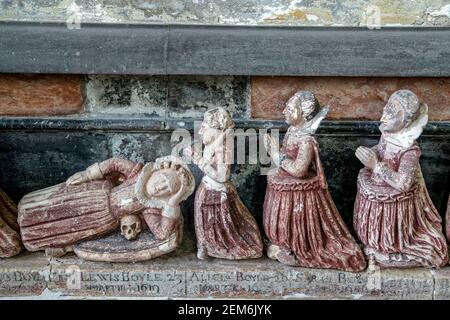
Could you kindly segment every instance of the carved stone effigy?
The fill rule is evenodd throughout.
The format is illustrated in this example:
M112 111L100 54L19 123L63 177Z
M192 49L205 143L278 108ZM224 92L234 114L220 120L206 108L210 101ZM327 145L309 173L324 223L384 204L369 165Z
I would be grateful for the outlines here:
M19 226L17 222L17 206L10 198L6 193L0 190L0 258L5 258L14 256L21 252L23 248L19 233Z
M265 135L265 146L277 168L270 170L268 177L268 183L264 205L264 226L266 235L271 242L267 253L269 257L288 265L316 268L330 268L356 272L366 268L366 260L360 248L351 235L340 215L329 192L319 153L319 145L313 135L328 111L329 107L321 107L313 93L306 91L299 91L288 101L283 112L289 125L281 150L278 145L278 141L269 135Z
M445 222L446 220L446 228L447 240L449 240L450 242L450 196L449 196L447 208L446 217Z
M185 149L184 154L206 174L196 192L195 201L195 226L197 241L197 257L204 260L207 256L226 259L241 259L260 258L263 253L263 243L257 223L252 215L242 202L233 184L229 181L233 150L231 144L233 140L233 130L234 124L228 111L222 108L217 108L206 111L199 133L205 146L202 157L192 146Z
M358 178L358 191L354 209L354 228L359 238L365 247L365 252L373 263L383 267L411 267L415 266L438 267L444 266L448 261L448 254L446 241L442 229L442 220L432 202L430 198L423 178L419 161L421 154L420 148L416 141L421 134L428 120L428 109L426 105L420 103L416 95L408 90L399 90L392 95L385 107L380 127L382 135L378 144L371 148L359 147L356 152L356 156L365 166L360 172Z
M167 156L145 165L122 159L114 158L93 165L84 171L75 174L64 183L25 195L19 204L19 223L24 245L30 251L46 250L50 256L60 256L72 250L83 259L98 261L119 261L127 262L148 260L176 249L182 239L183 220L179 205L184 200L193 192L195 184L194 178L188 167L179 158Z

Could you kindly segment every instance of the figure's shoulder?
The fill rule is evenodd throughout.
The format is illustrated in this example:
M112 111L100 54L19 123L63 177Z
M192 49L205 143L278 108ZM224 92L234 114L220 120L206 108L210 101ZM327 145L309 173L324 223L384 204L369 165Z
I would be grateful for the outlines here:
M418 144L416 143L411 146L402 150L399 154L399 158L400 160L404 159L408 159L411 161L417 161L420 159L421 155L421 150Z
M318 143L316 139L313 135L296 135L295 137L298 142L298 143L307 144L313 144L317 145Z
M299 140L299 144L303 145L304 147L311 148L318 148L319 146L319 144L317 140L314 136L310 135L305 135Z
M297 157L298 154L302 154L314 152L319 150L319 146L317 140L312 136L306 135L301 136L297 136L283 145L283 149L285 153L287 153L292 157Z
M416 142L411 146L402 150L401 155L404 155L408 153L413 153L419 155L421 154L421 149L417 142Z

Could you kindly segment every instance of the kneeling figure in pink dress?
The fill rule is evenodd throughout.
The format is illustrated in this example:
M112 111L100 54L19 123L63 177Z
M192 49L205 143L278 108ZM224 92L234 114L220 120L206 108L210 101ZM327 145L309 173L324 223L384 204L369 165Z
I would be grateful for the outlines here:
M288 101L283 112L287 122L290 126L285 136L281 151L278 146L278 142L268 134L265 138L265 147L269 152L273 161L278 167L269 172L268 181L264 205L264 226L266 235L271 242L267 253L269 257L288 265L316 268L330 268L357 272L366 268L366 261L362 251L351 235L340 215L329 192L326 179L320 159L318 142L313 135L328 111L328 107L321 107L313 93L306 91L299 91Z
M378 144L371 148L359 147L356 152L356 156L365 166L360 172L358 178L358 191L354 211L354 227L359 238L365 247L365 253L369 256L371 263L384 267L412 267L416 266L439 267L446 265L448 261L448 254L446 240L442 231L442 220L432 202L430 198L423 178L419 161L421 154L420 146L416 142L428 120L428 109L426 105L420 103L416 95L408 90L399 90L392 94L384 109L380 127L382 135Z

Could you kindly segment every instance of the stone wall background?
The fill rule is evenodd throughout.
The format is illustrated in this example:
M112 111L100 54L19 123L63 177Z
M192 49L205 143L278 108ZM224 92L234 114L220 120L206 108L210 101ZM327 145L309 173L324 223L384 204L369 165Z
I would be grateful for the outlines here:
M432 198L440 212L444 217L450 186L450 143L448 127L450 119L450 83L448 78L373 78L303 77L180 76L37 75L0 75L0 150L0 186L18 201L26 193L61 182L74 173L84 169L91 164L114 156L139 161L151 161L160 156L170 154L177 141L171 141L172 130L176 128L192 129L194 121L200 121L206 109L221 106L231 111L239 127L250 129L279 128L282 132L287 128L280 119L282 107L292 93L300 89L314 90L321 103L331 105L330 116L318 132L322 159L332 195L341 214L351 228L357 173L362 166L353 154L359 145L374 145L378 139L377 121L390 94L400 88L411 88L429 105L431 122L420 139L423 154L421 159L422 169ZM260 174L260 164L250 164L234 164L232 178L245 204L249 207L260 223L262 223L262 208L266 185L266 177ZM192 196L183 207L189 227L193 232L192 210L194 201ZM199 183L202 175L196 167L191 167ZM102 124L113 121L113 125L106 127ZM246 140L246 148L248 152L250 140ZM143 129L138 123L147 124ZM75 126L73 121L83 123Z
M40 75L0 74L0 186L18 201L25 193L64 181L67 177L97 161L116 156L138 161L151 161L170 152L175 143L170 140L173 128L191 128L194 120L201 120L204 110L221 105L231 111L239 126L249 129L286 128L280 120L284 103L298 89L314 90L322 104L330 104L331 111L325 124L318 132L322 158L332 195L344 219L351 226L353 204L356 191L356 178L361 165L353 154L358 145L374 145L378 139L377 121L390 94L399 88L410 88L430 107L430 123L420 140L423 153L421 163L430 194L440 212L444 217L450 186L450 79L443 78L284 77L216 76ZM141 24L260 25L351 27L377 28L391 26L450 27L450 4L448 0L276 0L23 0L1 0L0 5L0 23L13 21L30 22ZM234 165L232 178L243 200L261 223L266 177L260 175L260 164ZM192 197L185 205L184 212L192 232ZM198 183L201 176L199 170L193 167Z
M423 0L417 1L403 0L277 0L123 0L4 0L1 3L0 20L17 21L66 21L68 16L80 13L83 22L126 23L173 23L267 25L343 26L365 26L372 23L374 13L380 13L379 24L383 26L450 26L450 3L445 0Z

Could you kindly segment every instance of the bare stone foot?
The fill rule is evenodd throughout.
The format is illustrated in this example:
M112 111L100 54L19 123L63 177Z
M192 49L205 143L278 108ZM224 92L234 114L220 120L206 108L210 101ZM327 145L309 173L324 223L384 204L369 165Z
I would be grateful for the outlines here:
M273 244L268 247L267 252L267 256L271 259L278 260L280 263L291 266L299 266L299 264L294 255L289 251L276 245L273 245Z
M198 248L197 253L197 258L201 260L206 260L208 257L206 248L200 247L202 248Z
M74 252L73 246L68 246L64 248L64 249L66 253L73 252Z
M374 273L375 271L379 271L380 268L379 267L376 262L374 255L370 254L369 256L368 254L368 263L367 272L370 274Z
M281 251L280 247L276 245L272 244L270 244L268 248L266 253L267 255L270 259L277 260L278 253Z

